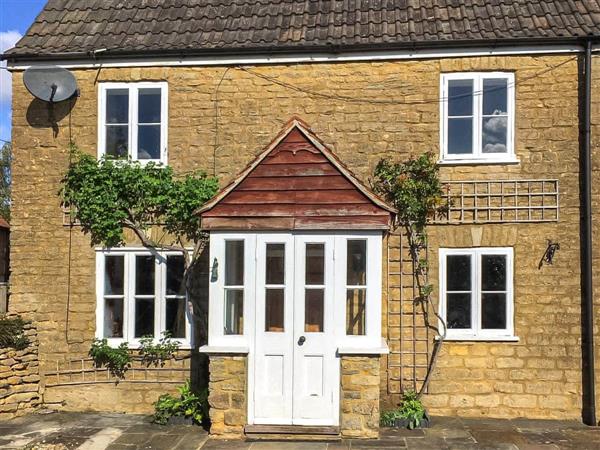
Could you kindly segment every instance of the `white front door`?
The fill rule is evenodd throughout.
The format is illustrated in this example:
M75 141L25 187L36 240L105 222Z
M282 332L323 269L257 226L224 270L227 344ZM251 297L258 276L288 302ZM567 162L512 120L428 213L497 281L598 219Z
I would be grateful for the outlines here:
M336 356L334 314L334 237L310 234L258 234L256 242L256 314L255 343L251 358L254 368L252 388L251 415L255 424L337 425L339 421L339 362Z

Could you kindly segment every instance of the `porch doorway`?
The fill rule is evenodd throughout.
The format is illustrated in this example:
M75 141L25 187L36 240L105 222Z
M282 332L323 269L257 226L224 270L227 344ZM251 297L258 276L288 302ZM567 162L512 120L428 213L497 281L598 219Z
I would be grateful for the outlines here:
M255 424L323 425L337 425L339 414L339 361L336 356L334 316L334 236L291 233L289 234L258 235L256 242L256 317L254 349L250 349L253 383L248 387L253 399L252 405Z

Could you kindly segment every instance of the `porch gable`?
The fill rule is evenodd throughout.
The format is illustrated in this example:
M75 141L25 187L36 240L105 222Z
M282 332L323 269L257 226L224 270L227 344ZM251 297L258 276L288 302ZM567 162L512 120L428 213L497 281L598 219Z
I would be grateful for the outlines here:
M307 125L294 117L270 145L228 186L197 212L201 217L203 228L207 230L293 230L388 229L394 210L359 181L310 130Z

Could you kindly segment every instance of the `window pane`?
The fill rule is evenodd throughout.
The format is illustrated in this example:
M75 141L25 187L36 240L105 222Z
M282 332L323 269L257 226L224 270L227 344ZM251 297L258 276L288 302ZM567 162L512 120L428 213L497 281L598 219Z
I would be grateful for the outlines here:
M243 334L243 289L226 289L225 310L225 335L239 335Z
M225 285L230 286L240 286L244 284L244 241L226 241L225 256Z
M490 115L507 114L507 95L508 79L483 79L483 115Z
M105 299L104 319L104 333L103 337L108 338L118 338L123 337L123 308L124 302L122 298L118 299L114 298Z
M487 153L507 153L507 117L498 116L498 117L483 118L482 125L482 152Z
M167 256L166 281L166 295L185 295L185 286L183 285L184 267L184 260L183 256L175 255Z
M306 255L305 284L310 285L324 285L324 244L319 243L317 244L306 244Z
M471 255L448 255L446 259L446 291L471 291Z
M124 289L124 256L120 255L121 256L105 256L105 268L104 291L104 295L123 295Z
M285 250L285 244L270 244L272 243L266 245L266 284L284 284Z
M186 332L186 323L185 314L186 300L182 298L175 299L166 299L166 331L170 332L172 337L177 338L185 338Z
M449 293L447 296L447 311L446 316L447 327L450 329L467 329L471 328L471 293Z
M366 318L366 289L354 288L356 289L347 289L346 316L346 335L365 335L366 329L365 330Z
M108 125L106 127L106 146L105 151L106 155L116 158L126 158L128 155L128 133L129 129L127 125L122 126Z
M482 329L506 329L506 294L502 293L484 293L482 296L482 309L481 313Z
M324 332L324 289L305 289L305 332Z
M144 160L145 159L160 159L160 137L161 139L160 125L138 125L138 159Z
M155 295L155 285L154 281L155 277L155 258L151 255L137 255L135 259L136 263L135 295Z
M366 285L366 250L367 244L366 240L347 240L347 285Z
M278 288L276 289L266 289L265 306L265 331L270 332L284 332L284 289Z
M482 269L482 291L506 291L506 255L482 255L481 259Z
M472 153L473 145L473 118L448 118L448 154L468 154Z
M161 119L161 88L147 88L139 90L138 117L138 123L160 123Z
M110 89L106 91L106 124L127 124L129 121L129 94L128 89Z
M448 80L448 116L468 116L473 114L473 80Z
M145 336L154 336L154 299L136 298L135 303L135 337L137 338Z

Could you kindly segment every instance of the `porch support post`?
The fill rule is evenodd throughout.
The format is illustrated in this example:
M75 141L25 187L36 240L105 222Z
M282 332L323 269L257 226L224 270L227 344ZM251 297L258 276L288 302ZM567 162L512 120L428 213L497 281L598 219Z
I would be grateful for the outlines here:
M379 438L380 398L380 354L374 354L364 355L354 354L341 355L341 421L340 434L346 438Z
M244 427L247 422L247 356L243 354L209 353L209 395L208 400L210 407L210 414L211 424L210 433L213 437L227 439L241 439L244 434Z

